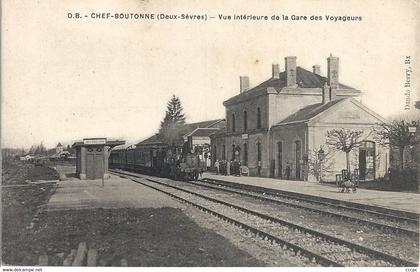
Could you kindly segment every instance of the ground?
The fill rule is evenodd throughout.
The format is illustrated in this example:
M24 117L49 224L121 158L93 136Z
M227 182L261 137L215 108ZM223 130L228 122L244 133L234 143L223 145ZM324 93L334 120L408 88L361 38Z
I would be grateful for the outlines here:
M72 249L77 249L78 242L86 242L89 248L95 247L100 257L100 263L110 266L119 266L122 258L126 259L130 266L257 266L263 264L236 248L222 237L209 230L201 228L188 218L180 209L167 208L123 209L96 209L74 210L51 212L43 218L36 236L33 240L35 246L29 250L50 256L56 256L60 253L68 253ZM50 264L52 265L59 264L57 256Z
M174 205L173 199L164 200L164 197L155 195L136 184L123 179L113 181L106 181L104 189L94 182L88 187L78 186L76 179L72 178L61 183L71 186L63 188L58 185L29 185L25 180L45 180L58 178L57 173L49 168L18 162L8 162L3 164L4 169L3 184L13 184L13 187L2 187L3 220L2 237L2 262L11 265L36 265L40 255L46 254L49 260L48 265L60 265L64 257L81 242L86 242L89 248L98 249L98 264L108 266L120 266L122 257L127 260L129 266L264 266L268 264L257 259L214 231L199 225L186 214L182 205ZM64 196L78 190L80 197L76 206L66 198L46 205L52 194ZM150 205L143 205L148 201L147 197L158 199ZM33 227L29 227L38 211L41 211ZM102 199L106 209L99 207ZM73 179L76 183L71 185Z
M4 161L2 175L2 261L8 263L17 263L19 259L21 262L25 257L20 255L20 252L26 248L29 233L26 228L30 223L39 206L46 203L54 191L54 186L50 184L36 185L28 185L25 181L40 177L44 180L53 180L58 178L57 173L50 169L42 167L36 167L30 164L13 161Z

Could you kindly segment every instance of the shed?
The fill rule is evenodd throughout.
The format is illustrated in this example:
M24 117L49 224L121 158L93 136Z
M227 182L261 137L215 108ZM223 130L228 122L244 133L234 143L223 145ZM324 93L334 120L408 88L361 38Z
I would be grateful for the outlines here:
M79 178L83 180L87 179L89 180L105 178L109 178L108 169L108 160L111 149L119 145L125 144L125 141L117 140L108 140L105 138L86 138L82 140L84 141L76 142L71 147L76 150L76 174Z

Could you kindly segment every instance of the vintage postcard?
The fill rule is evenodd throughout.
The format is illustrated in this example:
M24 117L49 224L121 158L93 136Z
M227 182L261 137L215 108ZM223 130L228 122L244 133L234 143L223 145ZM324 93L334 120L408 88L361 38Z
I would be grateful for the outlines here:
M273 269L297 271L303 267L318 271L337 266L359 271L417 271L419 263L420 61L419 56L420 4L418 0L335 1L331 0L249 0L215 1L111 0L102 1L6 0L1 3L1 136L2 157L1 209L1 271L49 271L91 269L98 272L108 266L118 270L205 269Z

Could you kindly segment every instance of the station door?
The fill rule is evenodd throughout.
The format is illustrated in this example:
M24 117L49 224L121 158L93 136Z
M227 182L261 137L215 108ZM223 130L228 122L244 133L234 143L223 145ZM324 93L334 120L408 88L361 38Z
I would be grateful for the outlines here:
M374 180L375 178L375 143L373 142L366 141L362 143L362 144L359 148L359 176L360 180Z
M86 159L87 157L86 166L86 178L89 179L99 179L103 177L104 171L104 160L103 147L88 147L87 150Z

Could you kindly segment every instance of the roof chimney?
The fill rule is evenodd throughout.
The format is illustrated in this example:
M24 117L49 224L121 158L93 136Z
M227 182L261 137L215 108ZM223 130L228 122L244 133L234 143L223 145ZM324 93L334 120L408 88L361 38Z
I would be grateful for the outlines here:
M287 56L289 57L285 57L285 61L286 79L287 87L295 87L297 86L296 81L296 56Z
M312 66L313 70L313 73L319 75L320 75L320 65L314 65Z
M328 83L331 87L336 88L338 87L339 73L339 58L337 57L333 57L331 53L330 55L327 59L328 73Z
M247 92L245 91L249 90L249 77L247 76L240 76L240 93Z
M277 79L279 79L280 75L280 73L279 64L272 64L272 78Z

